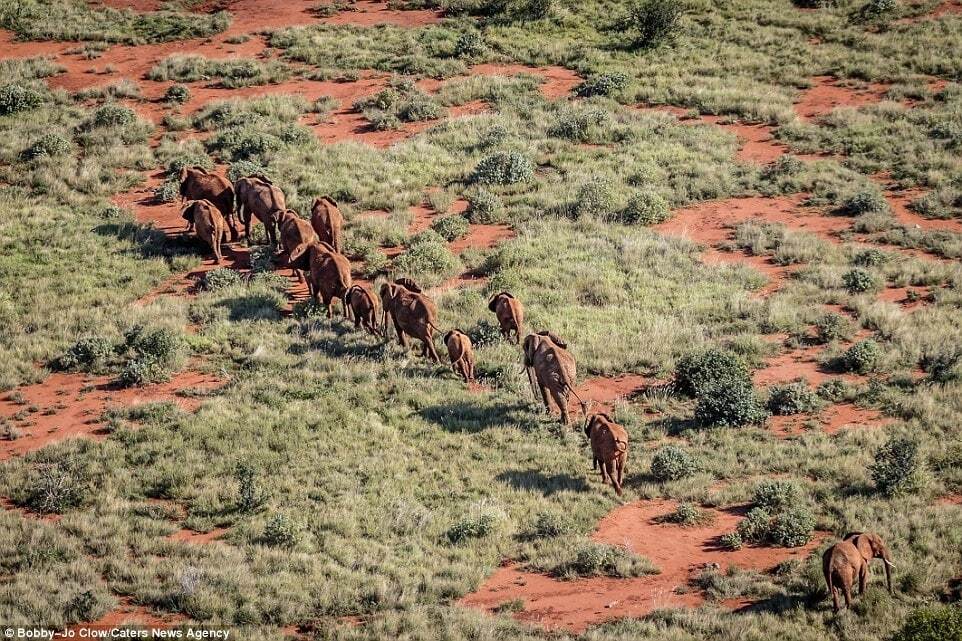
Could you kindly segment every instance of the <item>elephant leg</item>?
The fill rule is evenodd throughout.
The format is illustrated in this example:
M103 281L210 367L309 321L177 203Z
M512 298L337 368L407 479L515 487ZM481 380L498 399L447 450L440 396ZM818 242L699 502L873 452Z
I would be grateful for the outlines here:
M852 577L847 577L847 580L843 582L843 593L846 609L851 609L852 593Z
M475 371L475 363L476 362L472 361L469 364L469 380L472 381L472 382L476 380Z
M864 595L866 589L868 578L869 567L867 562L862 564L862 565L859 571L859 588L858 595Z
M620 474L618 470L619 465L617 458L610 463L609 477L610 476L612 485L614 488L617 495L621 496L622 492L622 488Z
M214 237L212 240L212 247L214 254L215 264L220 264L222 260L221 245L221 234L216 232L215 231Z
M236 242L239 236L236 224L235 217L233 213L226 216L226 222L230 232L231 242Z
M607 484L610 482L610 477L607 462L603 461L599 461L600 473L602 483Z
M435 362L439 364L442 362L434 346L433 341L429 334L423 341L426 350L430 355Z
M333 318L333 297L325 296L323 302L326 308L328 320Z
M546 386L543 383L540 378L536 374L537 382L542 398L545 407L545 411L550 414L551 408L548 394Z
M619 480L619 484L622 484L626 466L627 464L627 451L620 459L618 469Z
M569 425L568 401L567 394L559 390L552 390L552 395L555 402L558 406L561 412L561 420L564 425Z
M404 348L408 348L408 344L406 336L404 332L401 328L399 323L398 323L397 319L393 319L395 329L398 335L399 344Z

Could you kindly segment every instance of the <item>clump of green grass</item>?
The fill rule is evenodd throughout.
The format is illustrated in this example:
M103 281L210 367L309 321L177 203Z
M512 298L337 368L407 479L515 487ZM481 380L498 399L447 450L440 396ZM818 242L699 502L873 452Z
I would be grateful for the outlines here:
M204 289L210 291L217 291L242 284L242 276L235 270L227 268L218 268L209 271L204 274L202 284Z
M683 5L677 0L638 0L629 6L627 12L618 22L618 30L628 41L631 45L637 48L652 48L662 44L675 36L679 26L679 20L683 12Z
M939 604L920 607L910 612L899 629L892 637L892 641L956 641L962 638L962 609L956 604L945 605Z
M679 504L675 511L665 516L663 521L689 527L704 525L712 521L712 515L700 509L695 504L684 502Z
M164 95L164 100L169 103L176 104L183 104L188 102L192 95L188 86L181 84L175 84L168 87Z
M875 291L879 288L879 284L876 278L868 271L858 268L854 268L843 274L842 279L845 288L851 293L855 294Z
M194 82L201 80L218 79L225 88L232 88L279 83L290 77L291 73L287 65L272 60L267 62L251 59L212 59L198 54L175 54L162 60L148 72L147 78L156 81Z
M52 132L48 132L37 139L21 152L21 157L25 160L32 160L40 158L56 158L70 155L73 149L73 145L71 140L57 133Z
M500 197L496 194L483 188L479 188L468 195L468 206L466 211L466 215L471 222L477 224L490 224L502 222L506 219L504 205Z
M272 516L266 523L261 540L267 546L279 548L292 549L297 546L302 537L302 531L299 525L290 517L283 513L279 513Z
M458 274L463 268L461 261L454 255L440 237L434 232L436 238L426 237L413 241L408 250L396 257L393 263L393 270L396 274L410 276L417 282L427 286L437 284L443 280Z
M124 386L136 386L168 380L172 371L179 364L183 350L183 339L180 333L168 327L152 327L137 324L126 333L126 346L128 358L118 377L118 383Z
M589 77L574 88L574 93L578 96L582 97L601 96L612 97L627 87L629 78L626 74L618 72L619 73L603 74Z
M620 213L619 219L626 224L653 225L669 220L671 213L668 202L660 195L651 191L641 191L631 196L626 206Z
M40 463L32 468L25 492L24 505L40 514L61 514L70 509L80 507L88 500L93 489L93 479L83 464L72 459L66 459L60 461L45 463Z
M531 536L535 538L554 538L564 536L570 534L574 531L574 526L570 518L565 515L556 512L546 511L542 511L537 514L531 529Z
M815 328L817 340L821 343L829 343L835 341L846 340L852 336L854 330L852 320L843 315L833 312L829 312L819 317L815 324Z
M841 207L841 211L850 216L859 216L865 214L872 213L876 214L889 212L889 205L883 194L876 188L867 188L853 194L844 200Z
M115 347L114 342L103 336L89 335L80 338L72 345L54 363L56 368L68 371L78 371L97 372L102 370L107 364L114 352Z

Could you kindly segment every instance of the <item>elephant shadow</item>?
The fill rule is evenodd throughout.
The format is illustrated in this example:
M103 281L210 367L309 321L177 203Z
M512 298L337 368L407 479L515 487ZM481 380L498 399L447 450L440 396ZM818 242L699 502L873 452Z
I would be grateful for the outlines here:
M384 342L355 329L353 325L345 321L338 319L331 321L324 319L314 322L321 323L323 333L313 336L309 336L306 343L292 345L288 351L296 355L302 355L313 351L322 353L333 358L340 358L344 357L372 361L383 361L387 353L387 347Z
M530 421L527 405L515 402L509 403L496 403L482 405L471 401L460 400L441 403L423 408L419 413L422 418L438 425L448 432L463 433L476 433L490 428L508 425L524 428Z
M281 308L276 298L267 294L255 292L245 295L228 298L218 302L216 306L228 309L228 320L235 321L279 320L281 316Z
M115 238L129 242L133 245L133 252L142 258L170 257L196 254L204 248L202 242L193 235L177 234L169 235L153 226L130 221L120 221L103 223L93 228L94 233L102 236Z
M585 492L590 489L584 477L575 477L569 474L554 474L549 476L538 470L529 469L527 470L511 470L503 472L495 477L497 481L504 483L518 490L537 491L547 497L560 492Z

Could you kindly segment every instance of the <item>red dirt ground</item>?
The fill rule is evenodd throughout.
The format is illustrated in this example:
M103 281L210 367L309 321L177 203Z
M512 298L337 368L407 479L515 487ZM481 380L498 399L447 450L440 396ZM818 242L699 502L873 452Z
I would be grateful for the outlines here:
M876 83L863 88L857 89L840 85L838 79L832 76L818 76L813 79L813 86L802 93L795 105L796 112L802 120L810 120L827 114L836 108L841 106L856 107L874 103L881 101L887 89L887 85Z
M194 544L206 544L214 542L221 538L228 530L228 528L215 528L208 532L199 532L190 529L184 528L170 535L168 538L173 541Z
M878 298L883 301L889 302L900 305L904 310L909 311L925 306L928 299L931 294L930 289L926 287L902 287L886 288L880 292ZM908 296L910 292L915 295L915 300L910 300Z
M924 218L909 208L910 203L924 194L926 190L918 189L900 191L886 191L885 196L892 210L893 215L901 224L929 231L947 231L955 233L962 233L962 221L955 219L944 220Z
M319 20L329 24L340 24L362 26L370 26L385 24L407 27L423 26L437 23L441 18L440 12L432 10L395 10L388 8L388 3L366 0L358 0L351 4L349 10L339 12L333 16Z
M577 390L578 394L584 401L592 403L591 412L610 411L616 402L628 399L653 385L661 384L661 381L654 381L648 377L635 374L622 374L614 377L598 377L587 379ZM580 411L575 400L573 407L576 411Z
M845 429L875 428L883 426L891 421L883 417L881 413L875 410L860 408L852 404L831 405L815 416L805 414L789 416L771 416L766 425L767 429L778 436L783 437L795 436L806 432L805 422L813 421L819 425L817 429L827 434L834 434Z
M193 411L200 403L201 399L177 396L177 392L182 390L211 389L223 384L221 380L211 375L194 372L185 372L172 378L169 382L136 388L116 388L107 377L60 373L51 374L44 382L19 388L15 391L26 401L23 405L11 400L9 393L0 402L0 415L24 434L14 440L0 441L0 460L5 460L72 437L101 437L105 435L100 417L107 408L137 405L145 402L172 401L186 411ZM39 409L21 420L13 417L32 405Z
M829 371L819 364L817 360L820 350L812 347L802 347L779 354L767 360L765 367L754 372L753 379L757 385L768 386L778 383L784 383L799 379L805 380L809 385L816 386L821 383L832 378L841 378L847 381L858 381L864 378L853 374L838 374Z
M921 21L936 19L945 16L958 15L962 14L962 3L958 0L944 0L927 14L921 16L901 19L894 22L897 24L909 24Z
M678 504L667 500L648 500L624 505L603 518L592 538L597 541L626 547L634 553L648 558L661 570L660 574L628 579L596 578L563 581L541 574L525 571L515 565L502 566L475 592L463 598L460 603L490 611L503 602L521 598L525 609L514 616L517 620L551 629L562 629L577 633L592 625L614 618L643 616L658 608L696 606L704 602L704 595L689 585L691 578L707 564L716 563L722 573L730 566L746 569L767 570L790 558L805 558L819 545L820 536L800 549L746 547L737 551L724 550L719 543L720 535L734 530L740 518L741 509L707 510L715 517L710 525L691 528L658 523L657 519L675 510Z
M175 614L157 615L145 606L134 604L129 597L118 597L120 604L117 608L109 612L98 620L88 623L69 626L70 630L90 629L109 630L128 625L138 625L150 628L169 628L184 623L187 619L181 615Z

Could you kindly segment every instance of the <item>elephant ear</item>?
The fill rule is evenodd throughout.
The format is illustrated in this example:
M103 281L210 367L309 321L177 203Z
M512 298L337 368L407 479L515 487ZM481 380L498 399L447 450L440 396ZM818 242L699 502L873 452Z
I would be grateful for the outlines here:
M488 309L492 312L496 312L498 301L503 294L503 292L498 294L493 295L489 300L488 305Z
M408 277L401 277L394 280L395 284L400 286L409 291L415 293L422 293L422 290L417 284L414 280Z
M530 334L525 337L523 344L524 362L525 367L533 367L533 356L541 339L537 334Z
M859 531L853 531L847 533L843 536L843 540L847 541L863 534L863 532Z
M443 340L445 344L447 344L449 340L453 335L455 332L455 330L450 330L444 335Z
M197 201L193 201L184 208L182 212L182 217L183 219L192 223L195 221L196 212L195 209Z
M330 196L326 194L323 198L323 200L324 200L331 204L333 207L337 208L339 207L337 202Z
M548 338L559 347L563 349L567 349L567 343L551 331L543 331L538 334L544 336Z
M307 243L301 243L290 253L289 263L292 269L308 270L310 267L310 253L311 244Z

